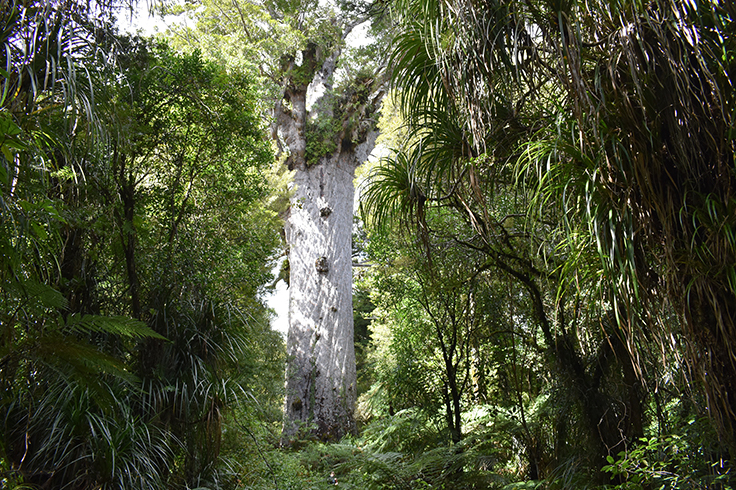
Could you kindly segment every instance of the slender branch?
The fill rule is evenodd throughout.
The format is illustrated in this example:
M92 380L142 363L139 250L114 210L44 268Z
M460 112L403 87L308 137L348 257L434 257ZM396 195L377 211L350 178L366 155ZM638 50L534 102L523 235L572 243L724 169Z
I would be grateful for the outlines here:
M279 490L278 480L277 480L275 471L268 460L265 456L257 439L250 429L243 423L238 421L238 422L242 429L246 431L253 440L256 446L257 451L263 460L272 476L275 487L275 490Z

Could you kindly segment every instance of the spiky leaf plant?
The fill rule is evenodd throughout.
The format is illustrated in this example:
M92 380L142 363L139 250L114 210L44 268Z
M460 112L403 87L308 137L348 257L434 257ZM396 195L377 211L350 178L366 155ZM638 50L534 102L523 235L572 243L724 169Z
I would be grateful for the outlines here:
M390 169L411 168L416 183L399 188L382 176L385 199L402 199L404 204L387 205L374 195L369 200L380 217L390 210L420 222L429 205L456 207L483 242L496 266L528 287L547 340L564 366L578 366L567 374L580 380L586 363L574 352L582 339L595 342L597 323L613 345L628 383L646 379L653 342L663 354L674 345L687 359L692 381L700 385L723 444L734 451L734 301L732 219L733 158L733 6L717 2L543 2L491 1L407 1L396 5L402 27L392 58L395 85L402 90L402 107L418 139L408 167L399 157L388 163ZM491 210L503 193L512 194L524 218L518 219L529 248ZM566 321L584 298L587 310L569 340ZM423 189L422 205L412 200L411 188Z

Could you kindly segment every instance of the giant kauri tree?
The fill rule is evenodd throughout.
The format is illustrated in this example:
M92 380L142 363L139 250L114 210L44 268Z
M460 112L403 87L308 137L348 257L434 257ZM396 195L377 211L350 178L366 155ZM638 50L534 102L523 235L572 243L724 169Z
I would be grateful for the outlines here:
M368 119L376 107L372 76L365 76L342 94L335 94L330 84L341 49L339 37L334 45L319 46L310 42L301 53L303 60L300 67L288 57L283 99L276 104L276 124L288 147L287 165L295 170L294 189L286 229L286 237L289 249L290 286L287 382L284 434L288 437L294 435L301 424L317 424L313 428L320 436L330 438L338 437L354 429L353 412L356 396L355 354L353 344L352 274L351 244L354 194L353 181L355 168L365 160L373 145L375 133ZM307 110L306 101L310 87L324 87L324 93L311 110Z
M354 430L353 412L356 398L356 381L353 328L351 245L354 191L353 185L354 171L372 151L376 136L374 116L382 98L381 62L378 53L372 45L351 48L346 40L356 27L370 25L371 9L368 3L326 4L313 1L248 3L204 1L205 8L197 12L198 27L181 38L196 41L196 46L226 62L256 66L264 82L264 96L273 104L266 109L272 117L272 135L287 168L294 171L293 186L289 209L285 213L285 234L288 256L290 299L284 433L284 441L288 443L302 428L322 438L335 439ZM238 48L228 52L234 38L239 40ZM217 52L211 51L212 44L220 47Z

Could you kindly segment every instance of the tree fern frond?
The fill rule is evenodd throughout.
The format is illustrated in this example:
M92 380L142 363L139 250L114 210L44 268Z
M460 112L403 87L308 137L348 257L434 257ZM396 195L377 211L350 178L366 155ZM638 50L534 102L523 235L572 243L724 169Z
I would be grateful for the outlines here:
M38 361L69 376L78 382L90 386L95 385L102 381L98 377L102 374L111 375L131 383L135 382L136 378L126 367L123 362L101 351L96 347L70 336L63 336L57 333L48 333L37 340L33 350L33 357Z
M146 323L128 317L120 316L82 315L74 313L67 316L65 327L71 332L79 334L92 333L104 333L137 339L148 337L161 340L166 340L166 338L148 327Z

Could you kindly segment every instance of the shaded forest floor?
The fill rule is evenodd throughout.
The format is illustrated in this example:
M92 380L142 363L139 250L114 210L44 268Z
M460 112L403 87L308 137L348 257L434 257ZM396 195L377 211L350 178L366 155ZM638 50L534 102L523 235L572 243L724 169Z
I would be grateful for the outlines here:
M277 431L262 427L258 435L250 432L250 440L258 442L236 458L246 462L238 478L238 488L269 489L327 489L336 486L349 489L568 489L574 488L639 489L653 488L660 489L733 488L734 482L724 460L713 461L705 439L710 431L706 420L691 419L680 434L646 438L619 454L612 456L599 468L578 446L565 457L554 461L554 447L540 448L538 461L532 461L528 452L523 452L523 432L514 414L482 407L466 415L468 430L461 444L449 445L440 421L415 409L407 410L365 424L359 436L347 437L338 442L328 443L308 438L300 439L288 448L279 447Z

